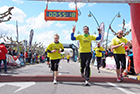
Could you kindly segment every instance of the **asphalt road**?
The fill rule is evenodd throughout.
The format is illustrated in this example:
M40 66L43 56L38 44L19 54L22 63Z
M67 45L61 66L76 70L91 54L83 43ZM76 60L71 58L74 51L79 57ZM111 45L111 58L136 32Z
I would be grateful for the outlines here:
M125 83L107 82L90 82L91 85L90 86L86 86L84 85L84 81L59 81L58 84L55 85L51 82L53 81L42 81L44 82L38 81L27 81L29 82L23 81L25 82L0 82L0 94L140 94L140 84L138 83ZM52 75L52 72L51 74L50 70L46 64L47 63L39 63L41 64L28 65L24 67L15 69L10 69L8 70L8 74L2 74L2 76L10 75L13 76L22 76L27 75L25 76L42 75ZM80 76L80 65L81 64L70 61L70 63L67 63L66 60L61 60L59 70L59 76L64 76L62 75L70 76L68 75L76 76ZM103 76L113 77L111 76L116 77L116 75L114 71L110 71L105 69L101 69L101 73L97 73L97 70L95 66L91 66L91 76L98 76L105 77Z
M41 64L36 64L26 65L26 66L21 68L11 69L8 70L8 74L1 73L3 74L0 75L52 75L52 71L51 73L50 69L46 63L39 63ZM59 66L59 75L80 75L80 63L78 63L71 61L68 63L67 64L66 60L61 60ZM104 70L105 69L101 69L101 73L98 73L97 69L96 68L96 67L91 65L91 76L116 76L116 74L112 72Z

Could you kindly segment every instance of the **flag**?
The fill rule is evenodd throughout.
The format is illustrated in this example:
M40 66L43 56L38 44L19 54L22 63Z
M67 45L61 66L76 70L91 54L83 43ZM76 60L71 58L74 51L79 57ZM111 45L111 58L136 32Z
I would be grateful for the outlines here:
M19 43L18 45L19 40L18 27L18 21L16 21L16 25L17 37L17 49L19 55Z
M29 50L31 50L31 48L33 37L34 33L33 29L31 29L29 37Z
M101 23L99 28L101 29L101 35L100 46L103 46L104 36L105 26L103 22Z

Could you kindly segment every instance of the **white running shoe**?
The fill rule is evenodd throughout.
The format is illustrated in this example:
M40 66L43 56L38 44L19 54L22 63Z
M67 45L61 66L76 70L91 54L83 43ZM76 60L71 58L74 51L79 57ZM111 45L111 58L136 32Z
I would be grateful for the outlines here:
M88 82L86 79L85 84L86 86L90 86L89 80Z
M55 78L53 81L53 84L57 84L57 80Z
M121 78L117 78L117 82L121 83L119 82L121 82Z

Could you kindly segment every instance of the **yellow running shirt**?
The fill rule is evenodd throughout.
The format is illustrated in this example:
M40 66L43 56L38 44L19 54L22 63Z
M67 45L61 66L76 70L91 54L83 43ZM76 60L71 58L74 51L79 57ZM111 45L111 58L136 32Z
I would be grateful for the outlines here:
M47 48L46 48L45 52L47 52L47 57L51 58L50 57L50 53L46 51L49 49Z
M64 49L63 45L61 44L63 43L58 42L60 43L53 43L55 42L52 43L46 48L51 51L53 50L57 50L56 51L55 53L50 53L50 59L52 60L61 59L61 56L59 52L57 52L61 49Z
M79 45L79 49L80 53L87 53L91 52L91 42L92 40L96 40L96 37L92 35L88 35L86 38L84 35L77 35L79 36L75 36L77 41L78 39L80 44Z
M127 39L123 37L121 38L114 37L111 42L111 45L115 45L114 46L118 45L122 43L127 43L129 41ZM125 48L121 46L115 49L113 49L113 53L116 54L125 54Z
M95 57L102 57L102 52L99 51L104 51L106 50L102 47L95 47L94 50L96 54Z
M71 58L70 57L70 55L67 55L67 59Z

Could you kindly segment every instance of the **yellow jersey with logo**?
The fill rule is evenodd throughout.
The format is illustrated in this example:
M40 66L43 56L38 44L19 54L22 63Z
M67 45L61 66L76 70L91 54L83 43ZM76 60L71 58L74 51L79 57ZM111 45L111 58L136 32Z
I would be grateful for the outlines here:
M65 56L67 57L68 60L70 57L70 55Z
M91 42L92 40L96 40L96 37L92 35L88 35L86 38L84 35L77 35L79 36L75 36L77 41L78 39L80 44L79 45L79 49L80 53L86 53L91 52Z
M95 57L102 57L102 52L99 51L104 51L106 50L102 47L95 47L94 50L96 54Z
M49 49L47 48L46 48L45 52L47 52L47 57L51 58L50 57L50 53L46 51Z
M49 53L50 55L50 59L52 60L61 59L61 55L58 51L65 48L63 47L62 43L58 42L60 43L53 43L55 42L52 43L46 48L51 51L53 50L57 50L56 51L55 53Z
M115 45L114 46L118 45L122 43L127 43L128 41L126 38L122 37L123 38L114 37L111 42L111 45ZM125 54L125 47L119 46L121 47L119 47L115 49L113 49L113 53L116 54Z

